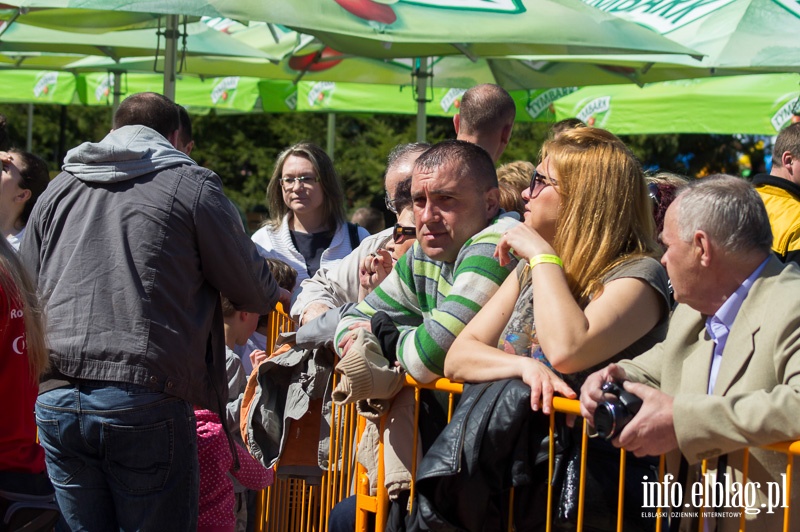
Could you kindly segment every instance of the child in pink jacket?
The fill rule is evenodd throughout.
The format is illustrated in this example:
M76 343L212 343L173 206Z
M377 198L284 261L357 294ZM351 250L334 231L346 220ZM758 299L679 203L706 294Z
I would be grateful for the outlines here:
M197 435L200 481L198 532L235 532L236 518L234 512L234 485L226 473L230 472L244 487L255 490L260 490L272 484L274 473L272 469L266 469L243 448L239 444L235 444L240 464L240 471L233 471L233 459L225 430L217 414L208 410L197 409L195 413L197 424Z

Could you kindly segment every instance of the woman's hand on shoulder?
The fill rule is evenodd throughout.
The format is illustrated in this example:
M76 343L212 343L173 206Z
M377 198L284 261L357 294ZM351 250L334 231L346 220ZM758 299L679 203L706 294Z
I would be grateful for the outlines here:
M533 257L540 254L553 254L555 253L551 245L535 230L523 223L520 223L504 233L501 237L497 245L494 256L498 259L501 266L504 266L510 262L512 254L522 260L528 261Z
M531 387L531 407L533 411L538 411L540 404L545 415L550 415L552 408L553 394L558 393L563 396L570 399L574 399L578 396L575 391L553 371L539 361L532 358L527 358L522 374L522 380Z

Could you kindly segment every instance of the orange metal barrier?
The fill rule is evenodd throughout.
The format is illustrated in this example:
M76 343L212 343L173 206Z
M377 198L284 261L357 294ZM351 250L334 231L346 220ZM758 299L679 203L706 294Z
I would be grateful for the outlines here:
M383 422L381 426L378 458L377 493L373 496L369 494L369 482L362 467L358 465L357 476L358 482L356 528L356 532L366 532L368 528L367 517L369 513L375 514L375 532L383 532L388 511L389 499L384 485L383 454L383 431L384 427ZM556 397L552 400L554 413L550 415L549 452L547 510L547 532L551 530L552 523L553 493L552 479L554 472L555 448L555 413L563 413L578 416L576 423L581 422L579 401ZM790 532L791 489L793 462L793 456L800 454L800 441L765 445L763 449L787 454L785 503L782 532ZM453 394L462 392L463 386L443 378L429 384L421 384L407 376L405 385L415 388L415 403L414 426L418 427L420 403L419 392L424 388L448 392L450 396L448 418L453 414ZM585 478L588 434L585 423L581 443L579 494L578 499L577 532L583 531L584 522ZM622 532L623 526L624 492L626 457L625 450L620 448L620 461L617 516L617 531ZM415 433L413 447L411 501L414 501L414 484L417 447L417 439ZM665 510L657 508L656 532L666 530ZM747 481L749 450L745 451L742 485ZM742 532L746 530L745 508L741 508L740 528ZM698 531L704 530L703 509L699 508ZM659 476L663 479L665 471L665 460L662 455L659 464ZM510 492L509 509L513 508L514 489ZM702 461L702 473L706 472L707 463ZM509 523L508 531L513 530L513 523Z
M390 500L384 486L383 439L385 420L381 422L380 430L376 495L370 495L369 481L363 467L355 462L356 447L365 426L364 419L357 415L354 405L343 407L333 407L331 417L331 434L328 469L323 475L321 485L309 485L302 479L277 479L275 484L260 494L257 506L256 532L274 531L302 532L327 530L330 511L337 503L351 495L356 494L356 531L367 532L369 513L375 516L375 532L384 531ZM454 394L462 393L463 385L442 378L430 384L420 384L407 376L405 385L415 389L414 427L418 427L420 411L420 389L432 389L449 393L448 421L453 414ZM790 493L794 455L800 454L800 441L765 446L764 449L787 454L786 484L783 532L789 532ZM587 432L584 427L581 445L577 530L582 531L584 524L585 478L587 459ZM551 482L554 472L555 451L554 446L555 414L550 416L550 438L547 505L547 530L550 530L553 520L552 512L554 495ZM268 345L273 347L279 332L295 330L290 318L279 308L270 315ZM617 516L617 532L623 531L624 486L625 480L625 451L620 449L620 461ZM581 423L579 401L556 397L553 401L553 411L578 416ZM657 508L656 532L666 530L665 510ZM414 434L411 479L416 477L417 438ZM747 480L749 452L745 451L743 482ZM659 477L664 478L665 461L663 456L659 464ZM742 511L739 528L745 531L746 519ZM704 530L703 515L701 510L698 530ZM410 504L413 504L415 487L412 479ZM510 491L509 510L513 507L514 492ZM706 472L706 462L702 463L702 473ZM509 523L509 530L513 530L513 523Z
M256 532L296 532L325 531L328 527L328 516L333 506L354 493L356 431L358 420L354 404L343 407L332 407L331 420L331 433L328 470L324 472L320 485L312 485L304 480L287 478L277 479L273 485L260 493L257 500L256 513L258 517L255 528ZM277 309L269 315L267 341L267 348L273 350L279 334L295 330L295 324L278 303ZM337 383L335 374L332 387Z

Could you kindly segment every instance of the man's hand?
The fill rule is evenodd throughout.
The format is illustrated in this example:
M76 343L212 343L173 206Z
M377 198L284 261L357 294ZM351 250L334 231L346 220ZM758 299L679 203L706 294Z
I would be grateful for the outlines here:
M278 301L282 304L285 312L288 312L291 304L291 292L283 288L279 288L279 297Z
M300 323L302 326L309 322L333 308L326 304L317 302L308 305L301 316Z
M373 254L369 255L363 259L359 272L359 277L361 289L360 293L361 300L383 281L393 269L393 261L390 253L384 249L379 249Z
M624 370L615 364L609 364L608 366L590 375L585 381L581 389L580 400L581 415L589 425L593 427L594 413L598 402L604 400L604 392L600 389L604 383L612 381L623 382L626 380L627 376Z
M268 358L268 356L266 352L262 350L254 350L250 353L249 357L253 368L257 368L260 364Z
M343 336L338 345L341 350L340 357L344 357L347 353L354 341L354 336L355 336L352 332L348 332ZM349 326L347 330L352 331L357 328L364 328L371 332L371 325L370 321L359 321Z
M647 456L658 456L679 448L674 426L673 411L674 397L644 384L625 381L624 386L625 390L641 398L643 403L639 411L623 430L619 437L611 442L617 447L623 447L638 457Z

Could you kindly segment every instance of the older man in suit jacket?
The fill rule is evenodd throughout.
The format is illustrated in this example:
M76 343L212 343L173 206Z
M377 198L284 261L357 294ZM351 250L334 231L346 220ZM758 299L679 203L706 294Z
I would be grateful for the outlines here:
M781 530L785 500L785 455L753 448L747 456L743 449L800 438L800 268L782 265L770 252L772 237L766 211L756 192L745 181L725 175L701 180L681 193L666 213L663 240L667 249L662 260L670 276L679 305L673 313L666 339L638 358L605 368L589 377L581 391L581 412L591 424L597 403L605 398L600 386L607 381L624 382L624 388L644 400L640 410L612 442L641 456L667 454L669 479L680 486L681 500L671 502L673 515L680 513L680 530L698 530L698 517L706 521L701 530L738 530L743 508L748 531ZM800 524L800 484L792 482L792 525ZM729 495L730 499L713 502L707 485L715 486L719 495ZM646 483L642 488L656 494L667 490ZM708 472L701 476L700 462L707 460Z

